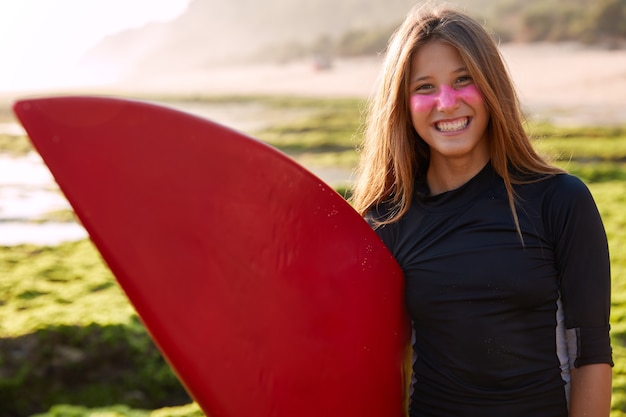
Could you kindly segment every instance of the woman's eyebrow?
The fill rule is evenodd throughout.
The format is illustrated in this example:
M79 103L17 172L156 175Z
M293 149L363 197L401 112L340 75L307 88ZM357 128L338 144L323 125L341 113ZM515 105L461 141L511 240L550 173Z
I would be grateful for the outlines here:
M418 77L416 78L411 80L411 83L421 82L422 81L430 79L432 77L427 75L425 76Z
M413 83L424 81L429 79L433 77L429 75L425 75L423 76L419 76L411 80L410 82ZM451 72L451 74L457 74L465 72L468 72L467 68L463 66L456 69Z

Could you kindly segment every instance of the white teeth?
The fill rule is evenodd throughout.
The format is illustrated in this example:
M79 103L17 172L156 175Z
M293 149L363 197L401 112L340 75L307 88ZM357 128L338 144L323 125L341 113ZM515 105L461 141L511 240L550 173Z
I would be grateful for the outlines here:
M452 122L440 122L435 125L438 131L445 132L451 132L461 130L467 126L469 122L469 118L466 117Z

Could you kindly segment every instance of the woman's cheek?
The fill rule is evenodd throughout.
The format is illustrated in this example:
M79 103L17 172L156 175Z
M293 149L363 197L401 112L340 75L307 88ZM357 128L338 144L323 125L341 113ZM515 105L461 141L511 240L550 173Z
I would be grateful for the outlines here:
M428 112L435 106L436 102L436 97L431 95L427 95L413 94L410 99L410 103L411 109L413 113Z
M484 101L482 95L476 85L472 84L464 87L458 90L459 97L464 101L469 104L477 105L478 104L482 104Z

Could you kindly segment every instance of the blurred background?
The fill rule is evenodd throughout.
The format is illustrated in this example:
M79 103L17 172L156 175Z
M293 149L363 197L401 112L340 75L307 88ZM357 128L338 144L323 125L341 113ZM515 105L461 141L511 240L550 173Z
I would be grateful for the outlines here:
M93 0L0 0L0 417L59 416L196 416L202 415L165 364L71 211L70 207L13 116L10 105L19 98L50 95L96 94L151 100L215 120L264 140L297 160L345 196L349 196L365 102L374 85L388 38L416 2L405 0ZM539 138L537 146L590 185L607 225L613 257L614 291L613 327L616 356L623 355L622 309L626 312L626 276L626 209L626 0L459 0L450 2L483 21L499 43L528 116L530 134ZM613 417L626 413L626 371L616 365Z
M408 0L308 0L274 0L263 2L240 0L221 2L214 0L163 0L155 3L145 0L22 0L18 2L3 1L0 5L0 93L63 91L82 89L130 93L155 92L204 94L227 93L277 93L335 95L363 95L368 93L376 73L376 59L384 49L389 36L415 2ZM578 102L588 100L596 86L605 90L624 80L625 12L624 0L456 0L455 4L485 22L500 43L522 92L533 102L541 89L546 101L553 95L579 96ZM315 75L315 71L331 70L337 77Z

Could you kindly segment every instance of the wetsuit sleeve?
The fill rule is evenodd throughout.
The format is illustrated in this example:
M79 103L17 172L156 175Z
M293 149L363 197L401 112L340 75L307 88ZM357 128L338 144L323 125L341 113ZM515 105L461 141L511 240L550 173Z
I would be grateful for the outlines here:
M560 175L556 180L543 217L549 222L548 228L551 232L554 246L561 294L564 310L566 333L570 362L570 366L577 367L588 364L607 363L613 365L609 331L610 299L610 268L608 244L604 227L595 203L586 185L577 178L569 175Z

